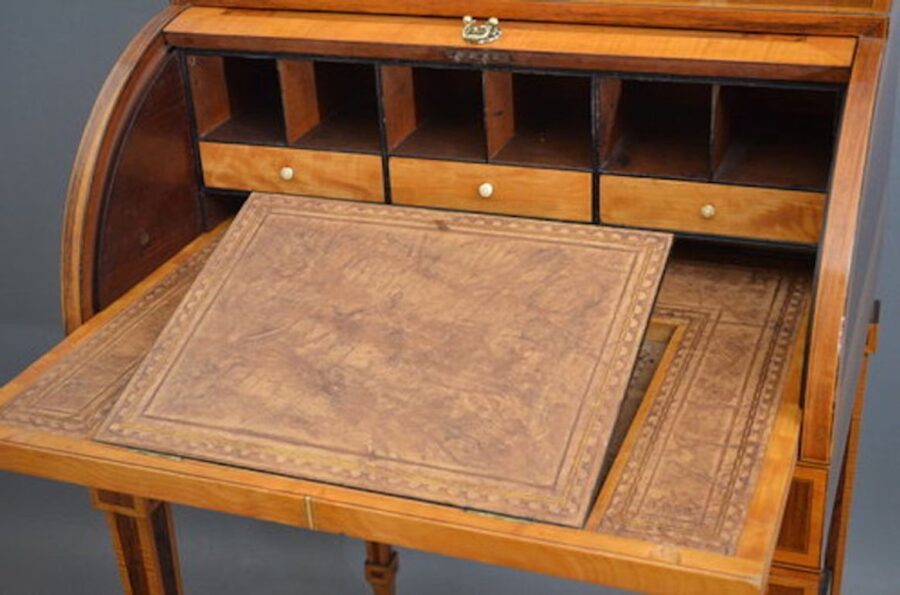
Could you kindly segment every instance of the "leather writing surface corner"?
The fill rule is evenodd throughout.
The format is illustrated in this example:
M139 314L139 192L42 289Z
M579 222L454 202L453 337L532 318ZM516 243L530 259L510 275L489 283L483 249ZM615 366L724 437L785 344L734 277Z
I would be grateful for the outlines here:
M253 195L243 209L130 382L96 437L103 441L502 514L577 526L583 525L599 479L600 470L667 259L672 237L665 234L270 195Z

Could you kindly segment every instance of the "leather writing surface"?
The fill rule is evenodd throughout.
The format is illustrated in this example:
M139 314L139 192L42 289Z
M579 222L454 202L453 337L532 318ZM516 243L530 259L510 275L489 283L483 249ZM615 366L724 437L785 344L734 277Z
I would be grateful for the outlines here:
M185 294L211 252L214 242L192 255L94 333L78 343L35 381L0 408L0 423L33 429L41 429L76 437L89 436L101 423Z
M656 395L645 395L646 417L638 428L632 449L625 456L621 475L610 479L610 503L598 514L597 530L626 537L733 554L741 536L777 410L788 378L791 358L797 334L803 331L811 289L810 276L804 268L791 267L788 263L754 265L679 258L669 263L654 310L654 322L664 320L683 329Z
M585 521L608 444L672 242L667 234L269 195L252 196L123 393L96 437L105 441L509 515L579 526Z

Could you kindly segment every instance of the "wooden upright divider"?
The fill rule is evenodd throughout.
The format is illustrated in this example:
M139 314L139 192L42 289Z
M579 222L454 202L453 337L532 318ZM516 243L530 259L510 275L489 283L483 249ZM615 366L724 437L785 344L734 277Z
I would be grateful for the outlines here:
M598 123L597 146L599 156L598 163L603 164L609 160L622 135L622 124L620 118L616 117L622 96L623 82L620 78L600 76L596 86L597 91L596 102L596 110Z
M224 58L220 56L192 55L187 58L189 76L194 104L194 111L197 133L202 136L211 132L226 122L231 117L231 106L229 100L226 78Z
M513 76L511 72L485 70L483 76L487 148L489 159L494 159L512 138L515 133L515 111L513 91Z
M288 144L293 144L321 123L322 116L318 100L316 85L314 65L311 60L287 59L280 59L278 63L283 107L286 127L286 135Z
M710 169L713 177L720 167L729 144L731 130L730 126L731 122L727 104L723 100L722 84L714 84L712 88L712 93L710 135Z
M412 68L408 66L388 65L381 65L381 99L383 106L388 151L396 149L417 128L419 115L416 106L414 84Z

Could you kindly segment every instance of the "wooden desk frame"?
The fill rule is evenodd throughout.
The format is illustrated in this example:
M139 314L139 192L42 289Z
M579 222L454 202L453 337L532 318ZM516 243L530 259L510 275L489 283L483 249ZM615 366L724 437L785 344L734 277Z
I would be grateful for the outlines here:
M127 593L169 594L182 592L169 501L316 530L346 533L368 541L366 576L376 595L392 594L398 559L390 544L394 544L623 588L684 593L756 593L762 590L775 545L765 538L780 521L785 504L765 489L758 490L738 555L727 556L683 548L656 548L643 542L559 527L516 523L439 506L199 462L179 461L132 452L88 441L0 426L0 468L88 486L95 506L107 513ZM785 399L773 439L787 445L800 438L799 469L815 477L823 505L812 513L812 551L807 557L783 557L771 576L772 584L819 584L829 569L835 573L834 589L839 590L867 358L874 351L877 322L871 316L873 270L868 261L878 252L862 249L878 241L861 235L867 217L876 216L885 197L868 186L870 151L884 43L885 20L876 14L853 13L831 20L799 11L776 26L771 18L748 17L748 30L779 31L802 28L807 31L860 35L851 71L820 253L803 406ZM155 17L128 46L104 85L84 133L70 183L62 247L62 304L68 339L0 393L0 402L134 299L149 285L203 243L204 235L109 306L99 308L95 267L102 245L99 236L119 149L131 128L135 112L169 52L163 28L185 8L174 4ZM560 21L633 25L633 8L596 12L586 9L567 12ZM698 27L692 7L675 10L666 25L716 29L738 9L714 10L714 17ZM505 4L500 6L521 19L546 18L546 6ZM340 3L284 2L285 8L334 8ZM352 3L360 11L379 11L379 2ZM792 462L769 458L763 474ZM448 3L439 10L453 12L459 3ZM205 4L241 5L238 0Z

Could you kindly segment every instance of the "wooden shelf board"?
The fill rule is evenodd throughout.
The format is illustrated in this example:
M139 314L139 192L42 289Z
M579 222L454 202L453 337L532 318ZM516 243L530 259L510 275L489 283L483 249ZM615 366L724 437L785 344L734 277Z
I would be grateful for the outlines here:
M715 175L715 180L725 182L817 191L825 191L829 180L833 150L833 141L827 132L808 134L801 130L783 128L779 130L733 138Z
M542 167L554 167L584 169L589 170L592 166L592 148L590 131L586 129L581 131L577 130L549 131L537 129L518 130L507 144L493 157L492 162L514 165L526 165Z
M480 122L473 122L469 119L443 118L434 118L421 123L391 154L399 156L453 159L484 162L486 158L486 145L484 127Z
M381 149L380 133L377 118L377 110L373 110L362 104L354 104L335 112L291 145L300 148L307 148L321 150L341 150L370 153L380 153Z
M239 113L234 115L205 136L203 140L234 143L243 143L273 145L285 145L285 129L280 110Z
M621 139L602 169L606 171L625 174L649 176L668 176L689 179L705 180L709 178L709 151L706 138L692 131L685 134L676 128L668 130L646 130L629 132Z

